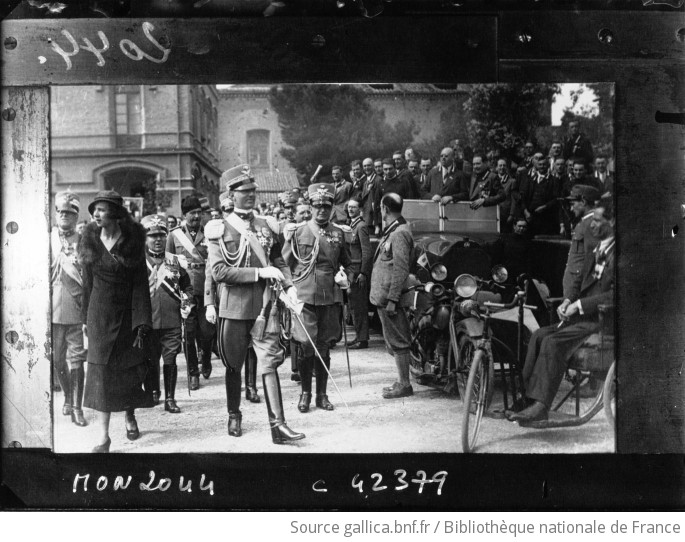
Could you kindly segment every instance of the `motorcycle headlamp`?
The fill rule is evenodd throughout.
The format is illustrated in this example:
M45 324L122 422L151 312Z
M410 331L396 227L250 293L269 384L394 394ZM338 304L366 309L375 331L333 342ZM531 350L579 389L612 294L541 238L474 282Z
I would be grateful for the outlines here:
M467 298L472 297L476 293L477 289L477 283L474 277L468 274L463 274L458 276L455 280L454 284L454 288L457 293L460 297Z
M442 264L435 264L431 269L431 276L434 280L438 281L442 281L446 279L448 274L446 266Z

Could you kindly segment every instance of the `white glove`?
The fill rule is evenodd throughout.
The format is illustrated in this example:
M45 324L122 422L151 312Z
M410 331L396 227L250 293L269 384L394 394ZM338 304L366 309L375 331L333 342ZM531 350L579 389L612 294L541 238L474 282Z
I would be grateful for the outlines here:
M334 278L335 281L338 286L343 289L348 289L350 286L347 275L342 268L336 274Z
M258 274L259 278L264 279L273 279L279 281L284 281L285 278L280 270L272 266L267 267L258 269Z
M291 286L287 291L286 293L289 298L292 302L293 304L297 304L299 302L297 289L293 286Z
M205 317L208 322L212 324L216 324L217 318L216 310L214 305L210 305L206 306L206 312ZM190 311L188 309L188 312L184 318L186 318ZM183 312L182 310L182 314L183 316Z

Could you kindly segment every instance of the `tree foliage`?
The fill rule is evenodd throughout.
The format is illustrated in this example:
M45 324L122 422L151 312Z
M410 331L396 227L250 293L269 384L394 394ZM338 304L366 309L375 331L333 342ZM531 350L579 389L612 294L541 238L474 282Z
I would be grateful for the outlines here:
M414 124L401 121L392 126L386 121L384 111L376 109L370 104L365 93L357 87L341 85L287 85L272 88L269 97L271 107L278 116L283 140L287 147L280 148L280 153L303 179L308 179L320 163L328 173L333 165L347 166L352 160L368 157L389 157L394 150L403 149L412 142L414 135Z
M595 155L605 155L610 158L613 156L613 138L614 92L613 83L591 83L582 86L571 94L571 107L565 108L561 122L565 134L569 123L574 120L578 120L582 131L592 142ZM593 104L574 111L579 100L588 90L594 93Z
M551 104L554 96L561 89L555 84L500 84L496 85L473 85L465 103L467 142L474 150L483 152L493 150L511 159L515 159L518 149L524 145L527 140L531 140L535 143L537 127L550 122Z

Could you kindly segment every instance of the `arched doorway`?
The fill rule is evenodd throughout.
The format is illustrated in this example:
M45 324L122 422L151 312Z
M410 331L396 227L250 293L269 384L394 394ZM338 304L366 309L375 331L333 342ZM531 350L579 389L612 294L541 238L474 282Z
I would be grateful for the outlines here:
M156 213L157 209L156 197L157 173L152 171L135 167L128 167L124 166L116 169L105 172L102 176L105 190L115 190L124 197L139 197L143 198L143 203L142 216Z

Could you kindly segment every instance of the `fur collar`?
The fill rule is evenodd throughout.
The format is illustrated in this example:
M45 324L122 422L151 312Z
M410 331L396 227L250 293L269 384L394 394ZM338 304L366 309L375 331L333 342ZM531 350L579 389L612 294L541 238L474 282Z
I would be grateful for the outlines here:
M117 242L116 259L123 265L127 267L132 267L145 259L146 230L139 224L132 221L121 221L120 226L122 233L120 240ZM85 227L78 249L80 263L87 265L95 263L102 255L105 249L100 240L101 228L96 223L92 222Z

